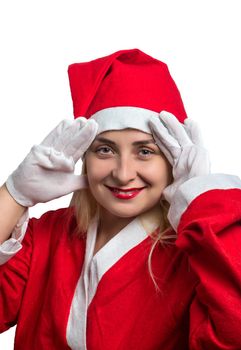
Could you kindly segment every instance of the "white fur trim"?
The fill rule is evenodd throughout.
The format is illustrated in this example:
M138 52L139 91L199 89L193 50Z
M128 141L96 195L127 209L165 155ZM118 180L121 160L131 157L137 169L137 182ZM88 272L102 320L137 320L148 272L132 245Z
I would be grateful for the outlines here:
M128 128L132 128L137 129L143 131L147 133L151 133L148 123L152 118L157 118L159 115L159 113L146 109L137 107L129 107L121 106L119 107L113 107L104 109L99 111L92 115L90 119L94 119L99 125L98 134L99 134L105 131L114 130L120 130Z
M14 228L11 237L0 245L0 265L2 265L5 263L12 257L22 248L22 244L21 243L26 233L29 219L29 213L28 208L21 217L18 222Z
M81 275L78 281L72 302L67 326L66 335L67 342L72 350L86 350L86 329L88 301L88 275L89 267L93 254L98 223L97 217L95 218L89 227L87 234L86 250L85 255L85 259Z
M168 218L173 228L177 231L178 224L182 215L186 210L188 206L195 198L201 194L210 190L217 189L228 189L237 188L241 189L241 181L238 176L222 174L210 174L208 175L200 176L192 178L182 184L176 192L170 207Z

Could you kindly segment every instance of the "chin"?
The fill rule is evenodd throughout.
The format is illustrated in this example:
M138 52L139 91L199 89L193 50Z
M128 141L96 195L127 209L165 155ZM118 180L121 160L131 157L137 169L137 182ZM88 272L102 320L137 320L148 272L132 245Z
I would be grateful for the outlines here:
M130 211L122 210L124 211L112 210L108 210L109 213L116 216L116 217L123 218L130 218L135 217L139 215L139 212L137 211Z
M105 208L105 210L106 210L113 215L117 216L115 217L126 218L130 218L135 217L149 210L152 206L150 207L140 208L136 208L136 206L133 208L113 208Z

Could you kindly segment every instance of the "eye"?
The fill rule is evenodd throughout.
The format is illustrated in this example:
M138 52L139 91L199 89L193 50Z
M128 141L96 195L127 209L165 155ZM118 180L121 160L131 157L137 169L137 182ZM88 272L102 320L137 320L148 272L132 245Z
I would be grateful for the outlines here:
M155 152L149 149L143 148L139 150L139 152L140 156L145 158L149 157L153 154L155 153Z
M96 153L99 155L109 155L113 154L113 152L111 148L107 146L100 146L102 147L98 147L96 150Z

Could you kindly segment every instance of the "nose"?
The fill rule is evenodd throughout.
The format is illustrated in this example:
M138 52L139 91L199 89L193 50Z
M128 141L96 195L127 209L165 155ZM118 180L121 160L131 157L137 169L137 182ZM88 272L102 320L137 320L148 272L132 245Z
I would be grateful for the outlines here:
M137 173L134 161L128 157L121 157L116 160L116 161L112 171L112 176L116 183L116 184L124 186L125 185L136 179Z

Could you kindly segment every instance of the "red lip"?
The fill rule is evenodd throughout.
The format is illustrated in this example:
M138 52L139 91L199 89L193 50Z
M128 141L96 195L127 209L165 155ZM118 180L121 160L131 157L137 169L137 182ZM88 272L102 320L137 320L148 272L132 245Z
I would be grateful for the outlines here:
M139 188L132 188L124 189L107 186L106 186L111 192L113 195L115 197L119 199L125 199L123 200L131 199L137 196L145 187L146 186Z

